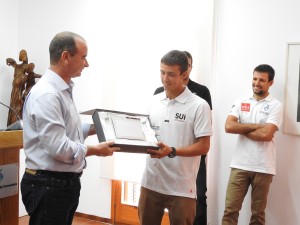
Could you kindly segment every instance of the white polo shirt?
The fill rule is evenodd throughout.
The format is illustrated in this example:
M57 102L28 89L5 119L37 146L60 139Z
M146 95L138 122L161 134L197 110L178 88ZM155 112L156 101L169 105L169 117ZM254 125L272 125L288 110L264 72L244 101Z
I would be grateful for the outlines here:
M230 167L250 171L271 174L276 175L276 150L274 140L274 136L272 141L255 141L248 138L244 135L239 135L237 141L236 150L233 156ZM270 123L275 125L279 128L282 122L282 104L278 100L274 98L269 95L265 99L258 101L253 97L240 99L236 101L231 110L232 111L228 114L237 117L240 123L257 123L261 124Z
M187 87L185 91L175 99L171 100L167 98L165 92L159 94L154 96L149 108L150 121L156 133L158 140L172 147L178 148L190 145L195 143L197 137L208 136L212 136L211 117L211 113L210 108L206 101L192 93ZM165 157L160 159L154 159L147 155L147 161L141 184L144 187L163 194L195 198L196 194L196 179L200 161L200 156L192 157L183 157L177 156L174 158Z

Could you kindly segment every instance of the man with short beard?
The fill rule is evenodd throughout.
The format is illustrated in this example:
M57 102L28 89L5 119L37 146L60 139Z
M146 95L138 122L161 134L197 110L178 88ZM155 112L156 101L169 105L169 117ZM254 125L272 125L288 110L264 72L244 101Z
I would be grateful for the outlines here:
M227 188L224 215L222 221L222 225L236 225L238 221L239 212L242 206L243 201L250 185L252 186L251 197L251 209L252 213L249 225L265 225L265 210L267 202L267 197L273 177L276 173L276 151L274 139L274 134L279 128L282 122L282 104L276 99L269 94L269 88L273 85L275 73L273 68L265 64L257 66L254 70L252 83L253 95L249 97L237 100L233 106L227 118L225 125L225 131L228 133L239 134L237 141L236 150L234 154L230 165L231 172Z

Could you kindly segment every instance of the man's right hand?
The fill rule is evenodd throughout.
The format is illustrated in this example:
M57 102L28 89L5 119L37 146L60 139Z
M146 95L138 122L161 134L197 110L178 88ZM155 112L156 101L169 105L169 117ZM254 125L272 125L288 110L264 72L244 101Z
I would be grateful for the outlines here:
M92 146L89 145L87 146L88 148L86 156L90 156L94 155L97 156L101 156L106 157L104 156L109 156L113 155L114 152L120 150L120 147L113 147L111 146L115 143L112 141L108 142L102 142L96 145L92 145Z

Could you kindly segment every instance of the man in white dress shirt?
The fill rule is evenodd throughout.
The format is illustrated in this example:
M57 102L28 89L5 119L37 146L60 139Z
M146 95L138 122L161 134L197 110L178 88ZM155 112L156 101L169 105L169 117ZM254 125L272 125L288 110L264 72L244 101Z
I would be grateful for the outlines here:
M71 225L73 217L78 205L81 186L80 179L82 172L86 165L85 157L93 155L102 156L109 156L120 148L112 147L113 142L100 143L92 146L88 146L84 144L84 140L88 135L95 134L95 129L93 125L81 124L80 118L73 100L72 89L74 84L72 78L80 76L83 69L89 66L87 59L88 48L85 40L80 36L71 32L60 32L52 40L49 47L50 57L50 67L35 86L33 87L28 95L24 104L23 117L24 128L23 133L24 137L24 149L26 157L26 169L21 182L21 187L22 199L30 218L29 225Z

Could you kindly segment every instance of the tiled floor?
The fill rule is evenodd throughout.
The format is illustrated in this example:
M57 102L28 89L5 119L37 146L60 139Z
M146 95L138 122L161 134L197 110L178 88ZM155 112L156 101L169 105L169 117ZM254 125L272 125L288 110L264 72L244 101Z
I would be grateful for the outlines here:
M107 223L103 223L95 221L85 219L78 217L74 217L73 224L71 225L105 225L103 224L108 225ZM25 217L20 217L19 220L19 225L28 225L29 217L27 216L23 216Z

